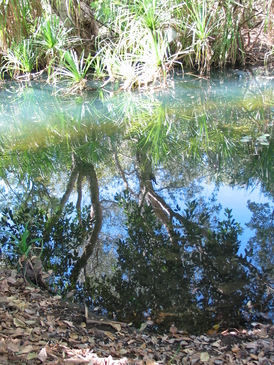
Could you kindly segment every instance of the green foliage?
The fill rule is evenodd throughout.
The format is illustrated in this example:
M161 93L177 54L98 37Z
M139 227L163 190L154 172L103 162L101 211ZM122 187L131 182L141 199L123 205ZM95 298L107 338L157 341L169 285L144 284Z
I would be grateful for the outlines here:
M17 78L21 78L30 79L31 73L34 69L36 64L38 54L35 45L34 41L31 37L31 39L24 39L19 43L13 42L11 46L3 56L4 64L1 71L5 73L5 72L9 73L12 77Z
M123 89L130 89L135 87L159 84L165 87L167 77L179 61L185 66L193 67L202 73L209 72L211 66L223 67L227 64L236 65L244 65L258 39L265 48L265 63L274 56L271 42L266 41L263 32L271 38L273 27L273 22L271 2L260 2L253 0L244 0L240 3L230 0L221 2L214 0L188 0L183 2L178 0L126 0L108 1L96 0L89 3L96 18L105 28L96 42L101 53L94 65L98 78L103 76L103 71L108 73L111 82L115 79L121 80ZM22 39L36 38L36 45L39 49L36 62L40 69L47 67L49 75L63 53L69 49L75 49L76 44L85 49L85 44L81 43L81 39L72 35L80 32L78 10L72 2L68 2L68 8L74 11L75 23L69 30L60 20L58 16L54 15L41 17L44 2L30 0L1 0L0 5L0 29L1 47L6 51L11 48L11 42L21 43ZM254 46L251 42L255 39Z
M15 224L17 225L11 224L6 219L7 217L12 218L13 216L11 212L6 212L2 218L2 223L6 221L6 227L0 231L1 235L2 247L2 251L5 255L10 257L17 262L23 262L35 256L41 257L43 250L43 240L41 237L37 237L31 238L31 234L28 228L30 220L23 225L19 225L16 221ZM39 246L36 244L41 243ZM37 251L39 253L37 256Z
M111 312L115 311L120 321L126 318L138 326L144 321L144 313L148 313L152 320L158 323L157 329L168 328L174 322L176 326L183 325L185 329L192 332L205 331L221 318L236 326L239 322L244 320L240 313L249 298L252 302L259 298L263 301L262 289L255 275L250 270L246 261L238 256L239 241L238 237L242 231L238 223L233 219L231 210L225 209L225 219L213 219L212 213L215 207L205 203L203 199L188 201L183 214L185 218L183 226L179 229L170 230L168 235L161 222L157 218L152 207L145 205L141 207L130 195L128 191L116 196L126 216L127 236L117 242L117 253L119 258L111 276L96 280L93 288L91 284L90 293L95 289L97 299L93 304L102 306ZM215 311L207 310L213 306Z
M210 39L212 38L213 32L217 26L212 20L213 12L208 11L208 2L205 0L200 1L196 5L195 1L188 1L186 2L189 14L189 18L188 19L189 23L190 35L192 34L192 42L191 46L194 50L195 56L195 62L202 74L206 68L208 72L210 68L211 58L211 50Z
M254 236L249 239L248 243L247 252L248 256L252 258L259 266L263 272L267 273L272 280L274 276L274 263L273 259L274 255L274 207L269 205L269 203L257 203L248 201L248 207L252 213L252 217L250 221L246 226L255 232Z
M61 21L59 17L54 14L46 18L41 18L40 23L37 30L35 35L36 43L39 49L40 57L46 57L46 63L48 67L48 73L51 73L52 64L60 59L65 51L80 42L79 38L75 37L71 35L72 28L67 29Z
M68 93L73 93L79 91L81 92L85 87L86 83L86 79L87 73L93 61L93 59L89 53L87 59L84 58L84 51L79 60L76 51L71 50L64 53L60 62L60 66L56 67L55 70L50 78L56 81L57 77L68 82L69 88Z
M162 85L166 85L166 77L177 63L178 59L181 55L179 48L173 55L170 50L169 45L170 41L167 34L170 30L176 32L176 28L180 28L182 22L178 19L172 18L172 14L181 7L181 5L171 4L166 1L145 0L147 1L136 1L131 4L123 5L112 9L116 16L111 25L118 37L108 39L104 39L98 44L101 51L100 58L102 63L107 71L111 81L117 79L122 81L122 89L130 89L136 87L146 87L150 84L154 85L158 82Z

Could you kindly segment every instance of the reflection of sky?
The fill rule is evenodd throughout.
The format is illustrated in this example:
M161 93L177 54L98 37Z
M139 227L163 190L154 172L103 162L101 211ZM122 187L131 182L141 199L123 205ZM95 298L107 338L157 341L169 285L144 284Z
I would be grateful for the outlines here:
M234 188L226 185L220 186L220 187L216 197L217 198L217 202L221 204L223 208L220 213L220 219L224 218L224 209L227 208L232 209L232 215L236 222L240 223L241 227L244 229L243 233L240 237L241 245L238 253L244 253L244 248L245 248L249 238L253 237L253 232L248 228L244 225L249 222L252 216L251 212L247 206L247 201L249 200L253 202L260 203L272 202L262 194L259 187L254 189ZM204 192L206 196L210 196L214 189L214 184L204 184Z

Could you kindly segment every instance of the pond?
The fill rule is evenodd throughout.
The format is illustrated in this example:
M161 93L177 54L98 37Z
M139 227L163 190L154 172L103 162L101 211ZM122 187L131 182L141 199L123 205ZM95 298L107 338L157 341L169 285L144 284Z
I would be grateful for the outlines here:
M120 93L117 85L102 90L96 82L89 85L90 90L83 94L67 96L42 82L33 82L25 84L6 82L0 86L1 160L0 170L1 214L0 230L2 263L16 265L20 256L18 245L25 231L30 231L27 240L28 253L41 253L44 270L53 270L48 282L53 290L102 314L108 315L115 319L161 332L168 330L171 324L190 333L205 332L217 326L221 329L248 327L254 322L272 323L273 302L274 186L273 160L274 146L273 120L274 114L274 88L271 79L232 70L215 73L208 79L189 74L174 75L171 88L144 93Z

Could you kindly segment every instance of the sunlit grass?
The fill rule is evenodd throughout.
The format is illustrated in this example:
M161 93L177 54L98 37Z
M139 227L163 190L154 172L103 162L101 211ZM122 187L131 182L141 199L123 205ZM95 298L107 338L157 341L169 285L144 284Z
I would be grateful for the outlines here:
M78 92L82 92L86 85L87 78L86 80L87 73L93 60L90 54L88 56L86 60L84 57L84 51L79 59L76 51L71 50L65 52L62 57L60 66L56 67L53 73L50 77L50 79L57 83L58 79L65 81L68 85L68 89L67 92L70 93Z
M72 28L67 29L65 25L61 21L59 17L54 14L45 19L40 19L40 23L38 29L35 34L36 44L39 49L40 57L45 57L46 63L47 68L48 66L48 74L50 74L52 70L52 66L57 60L61 58L62 54L67 50L71 48L81 41L79 38L71 35Z
M8 73L11 77L19 79L19 78L24 79L30 79L31 73L35 68L36 63L37 59L37 50L36 50L32 39L25 39L18 43L13 43L6 53L5 52L3 57L4 61L4 64L1 70L4 73Z

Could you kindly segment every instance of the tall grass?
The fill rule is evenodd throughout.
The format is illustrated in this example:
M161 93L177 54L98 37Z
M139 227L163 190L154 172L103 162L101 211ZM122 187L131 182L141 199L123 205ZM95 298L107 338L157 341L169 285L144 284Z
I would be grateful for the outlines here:
M4 73L6 72L10 74L10 76L17 79L21 78L29 80L31 76L31 72L35 69L37 58L37 51L35 48L34 43L32 39L23 39L20 43L12 42L11 46L3 56L4 64L0 71Z
M80 39L72 35L72 28L67 29L65 25L61 21L59 17L54 14L42 19L41 17L38 28L35 35L37 47L39 48L40 56L45 57L46 65L49 69L49 75L51 72L51 66L56 60L61 58L63 53L70 48L74 46L78 43L80 43Z
M56 67L54 73L49 77L55 81L59 78L65 81L68 85L66 92L70 93L81 92L86 86L86 77L90 66L93 61L93 59L89 53L87 59L84 58L84 51L79 59L76 52L72 50L64 52L60 65Z
M172 61L180 59L183 65L193 67L202 73L209 72L211 66L223 67L227 65L236 66L244 66L246 61L248 49L252 51L252 43L256 44L263 41L265 31L272 32L274 16L271 4L258 0L244 0L237 2L230 0L220 2L215 0L186 0L182 2L174 0L133 0L131 1L109 2L111 12L108 19L112 31L109 42L104 40L105 54L100 54L106 62L105 69L109 71L110 78L115 77L115 70L110 70L109 66L116 58L121 65L120 69L127 70L125 78L131 77L132 82L125 82L129 85L134 85L134 78L138 78L134 71L136 64L140 66L147 71L150 65L158 76L165 74L165 65L169 64L169 70L177 64ZM268 54L272 55L272 47L268 46ZM123 80L120 70L116 76ZM174 38L169 38L168 34L175 34ZM125 69L122 65L123 61L128 65ZM132 69L129 73L130 56ZM96 15L100 18L100 10ZM100 42L100 48L104 48ZM159 66L155 68L155 62Z
M174 4L170 7L170 2L153 0L136 0L132 5L125 4L114 10L116 17L111 26L116 36L107 39L103 39L99 44L101 51L99 57L109 75L109 81L116 79L121 80L121 88L126 89L130 89L134 87L146 87L150 84L158 84L165 85L167 75L174 65L180 55L180 48L173 54L171 53L167 34L167 30L172 29L176 35L176 29L181 27L182 21L178 19L172 18L172 12L183 6Z
M161 85L166 85L173 69L180 63L184 67L193 67L202 74L209 72L212 65L216 67L233 66L244 66L249 58L257 59L257 54L252 55L253 51L259 52L263 49L269 62L273 56L273 31L274 11L273 0L243 0L239 1L195 0L94 0L91 5L98 20L105 23L107 31L96 40L97 54L93 62L95 72L98 77L109 76L108 81L119 80L121 88L125 89ZM77 24L68 30L57 15L42 15L42 7L40 1L28 0L0 0L0 46L5 52L5 68L10 67L12 74L29 73L29 66L23 66L24 60L16 51L15 42L26 50L32 45L35 49L38 68L47 67L49 75L66 52L66 57L73 54L66 51L82 47L80 54L87 42L80 43L80 39L72 36L78 32ZM30 66L34 66L30 52ZM18 63L15 58L20 58Z

